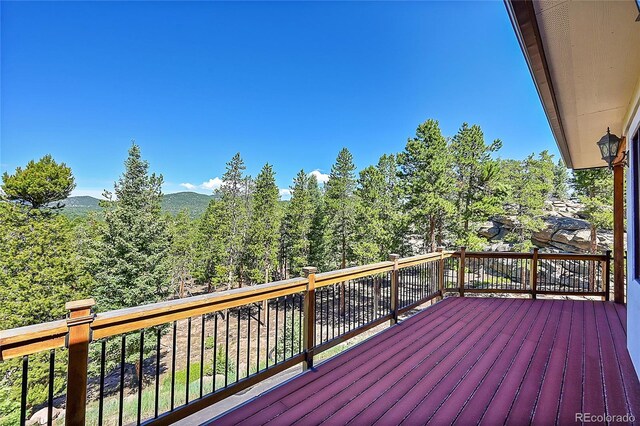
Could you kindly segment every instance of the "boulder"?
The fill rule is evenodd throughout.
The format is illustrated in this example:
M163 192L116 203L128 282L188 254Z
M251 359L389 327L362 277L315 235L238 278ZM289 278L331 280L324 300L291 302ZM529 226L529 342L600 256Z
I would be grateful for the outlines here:
M493 218L493 221L497 223L500 227L509 229L513 229L518 223L518 222L515 216L500 216Z
M478 232L479 235L488 239L492 239L500 234L501 228L498 224L492 221L488 221L483 223L480 228Z
M44 407L33 414L27 423L29 425L43 425L48 423L48 407ZM63 410L59 408L53 407L52 412L52 420L57 419L63 412Z
M585 220L571 217L553 216L549 216L544 218L544 220L548 228L551 228L555 230L573 230L590 229L590 223Z
M556 245L553 243L560 243L564 245L572 247L575 250L584 251L588 251L591 245L590 238L591 234L589 229L572 230L562 229L553 234L551 240L553 245Z

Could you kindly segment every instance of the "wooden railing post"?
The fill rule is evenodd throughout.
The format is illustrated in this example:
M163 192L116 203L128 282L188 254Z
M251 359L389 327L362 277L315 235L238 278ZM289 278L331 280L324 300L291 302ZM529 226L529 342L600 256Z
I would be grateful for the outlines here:
M68 426L85 425L86 400L87 392L87 376L89 344L92 340L91 325L94 319L92 308L95 304L93 298L65 303L65 307L69 312L67 320L68 333L66 343L68 350L68 367L65 424Z
M304 369L307 370L313 368L313 351L315 343L315 275L318 269L314 267L303 267L303 274L308 280L307 289L304 296L304 315L303 338L303 342L305 358Z
M530 274L530 279L531 291L532 299L535 300L537 296L537 287L538 265L539 260L538 259L539 249L534 247L533 252Z
M605 301L610 301L610 280L611 254L611 250L606 250L606 260L602 263L603 273L602 271L604 283Z
M440 299L444 297L444 247L439 247L435 250L440 253L440 258L438 262L438 271L437 282L440 295Z
M465 258L466 246L462 246L460 249L459 270L458 273L459 289L459 293L460 297L464 297L465 274Z
M614 193L613 210L614 220L613 224L614 232L613 252L614 262L614 299L616 303L625 303L625 288L624 284L626 272L624 266L624 171L624 163L620 162L613 165L614 185Z
M398 320L399 301L398 282L398 261L400 257L398 254L389 254L389 260L394 263L393 268L391 274L391 313L392 317L389 325L397 324Z

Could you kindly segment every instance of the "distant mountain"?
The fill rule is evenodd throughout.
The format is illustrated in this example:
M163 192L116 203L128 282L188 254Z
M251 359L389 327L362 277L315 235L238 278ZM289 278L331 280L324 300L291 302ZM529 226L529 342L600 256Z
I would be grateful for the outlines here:
M213 196L192 192L177 192L179 193L165 194L163 198L162 207L163 211L173 214L176 214L185 209L189 211L192 217L198 217L202 215L213 198Z
M213 196L192 192L178 192L180 193L165 194L162 203L162 209L163 211L174 215L185 209L190 213L191 217L197 217L203 214L207 207ZM91 212L100 210L98 199L90 196L72 196L63 201L65 205L63 212L66 216L73 217L83 216Z

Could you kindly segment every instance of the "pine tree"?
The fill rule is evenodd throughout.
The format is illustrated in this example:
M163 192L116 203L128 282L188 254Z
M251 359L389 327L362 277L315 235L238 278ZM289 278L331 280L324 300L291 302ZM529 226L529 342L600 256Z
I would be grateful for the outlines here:
M63 200L68 197L75 187L75 181L71 169L63 163L59 164L50 155L46 155L36 162L30 160L25 169L18 167L12 176L5 172L2 177L3 183L2 188L8 200L31 206L34 209L41 208L55 202L59 202L51 207L58 208L64 206L59 201Z
M102 311L117 309L166 300L172 293L168 256L170 248L170 238L165 218L161 214L160 205L162 198L161 186L163 181L163 177L148 173L148 163L141 158L139 146L134 143L129 150L128 157L125 162L125 171L113 188L115 195L106 190L104 194L108 201L102 203L105 223L96 278L97 285L95 291L98 308Z
M304 170L300 170L294 179L291 189L291 198L287 206L285 217L283 222L285 235L285 249L289 263L289 272L291 276L300 276L302 268L309 265L310 249L310 234L314 213L313 206L308 186L310 178L306 174Z
M307 191L308 191L312 214L308 240L309 238L309 253L308 266L315 266L320 271L328 270L327 248L326 233L325 199L323 189L321 189L315 175L309 175L308 178Z
M228 230L223 236L223 258L219 272L226 276L227 290L235 284L241 285L242 269L241 263L246 242L249 211L250 178L242 174L246 168L240 155L238 152L227 164L225 173L222 179L223 183L217 194L221 202L220 210L222 224Z
M172 283L171 287L176 289L178 297L182 298L190 294L190 288L193 284L194 279L193 274L195 264L196 256L197 237L193 221L191 220L189 211L185 208L173 217L169 216L167 220L169 224L172 242L170 252L171 271Z
M197 281L208 285L208 291L222 283L228 283L227 279L228 275L226 270L223 266L226 258L225 243L229 234L229 223L225 219L225 209L222 201L214 198L210 202L204 213L198 222L196 241L194 275Z
M328 236L328 247L330 251L329 263L331 268L344 268L354 259L353 252L356 208L355 191L356 187L355 168L351 153L344 147L339 153L335 163L332 167L326 187L325 197L326 203L326 221Z
M360 172L358 181L356 219L356 235L354 249L354 254L358 263L370 263L386 259L389 253L399 251L400 247L398 235L398 219L399 205L396 186L397 174L395 157L391 155L383 155L376 166L369 166Z
M554 164L551 156L547 151L543 151L536 157L532 154L522 161L512 160L504 160L501 165L503 169L502 178L505 183L508 203L505 208L505 213L514 217L514 229L506 239L511 242L515 243L514 250L519 251L528 251L531 247L531 234L540 230L544 225L542 218L545 202L553 191L553 172Z
M398 157L400 182L404 201L403 207L408 219L413 227L413 231L418 233L423 239L423 251L434 251L438 245L442 243L443 237L441 229L453 212L455 208L450 196L454 183L451 157L446 140L442 135L437 121L430 119L418 126L415 137L408 139L405 149Z
M590 222L590 251L594 254L597 250L597 229L613 229L613 176L607 168L601 169L574 170L572 183L576 194L584 207L583 213Z
M11 202L0 200L0 269L0 329L14 328L64 318L66 311L64 307L66 302L83 298L89 292L90 277L83 271L72 226L67 218L59 214L53 214L35 209L30 210Z
M279 244L280 221L279 190L275 181L275 176L271 165L266 164L256 178L252 202L252 212L248 228L245 262L247 269L246 273L249 283L263 283L271 281L273 275L276 269Z
M50 156L46 156L35 164L32 160L25 169L17 168L14 175L4 174L2 189L8 197L0 197L0 329L8 329L61 319L66 316L65 302L86 298L90 291L91 279L82 266L72 224L66 217L46 207L50 203L56 203L66 197L74 185L72 173L63 163L58 167ZM20 359L14 359L0 363L0 424L13 424L18 422L21 393L20 372ZM48 376L49 366L48 353L40 353L29 356L28 406L37 406L46 401L48 393ZM65 352L56 355L55 372L62 374L67 365ZM53 384L56 395L65 386L60 380Z
M150 174L148 162L142 159L139 146L133 143L124 162L125 171L114 185L114 192L104 191L105 201L101 202L104 216L104 226L102 226L94 274L96 284L94 291L98 310L105 311L137 306L166 300L173 294L170 257L171 241L167 222L161 211L162 192L161 187L163 180L162 175ZM141 367L139 361L140 341L139 332L126 336L126 362L134 363L137 370ZM106 368L113 368L117 359L116 353L120 353L119 343L114 340L107 343L108 360ZM154 343L146 339L143 351L148 354L154 349Z
M485 143L483 133L480 127L476 125L470 126L464 122L457 134L452 138L450 146L455 177L455 185L453 189L456 216L450 221L451 227L456 238L456 246L462 245L473 248L479 248L481 242L477 236L478 226L500 210L500 201L495 186L498 175L498 163L491 158L491 154L498 151L502 145L501 141L496 140L489 145Z
M562 161L562 159L558 159L558 161L554 167L554 183L553 196L561 200L566 200L569 196L569 177L567 169Z

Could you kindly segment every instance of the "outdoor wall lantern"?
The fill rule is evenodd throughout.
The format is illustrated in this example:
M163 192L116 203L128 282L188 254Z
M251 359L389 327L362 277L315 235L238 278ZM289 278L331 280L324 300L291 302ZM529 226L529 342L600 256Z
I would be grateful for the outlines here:
M613 161L617 156L620 143L621 139L614 134L611 134L609 128L607 128L607 134L602 137L597 143L601 153L603 160L607 162L609 169L613 169Z

